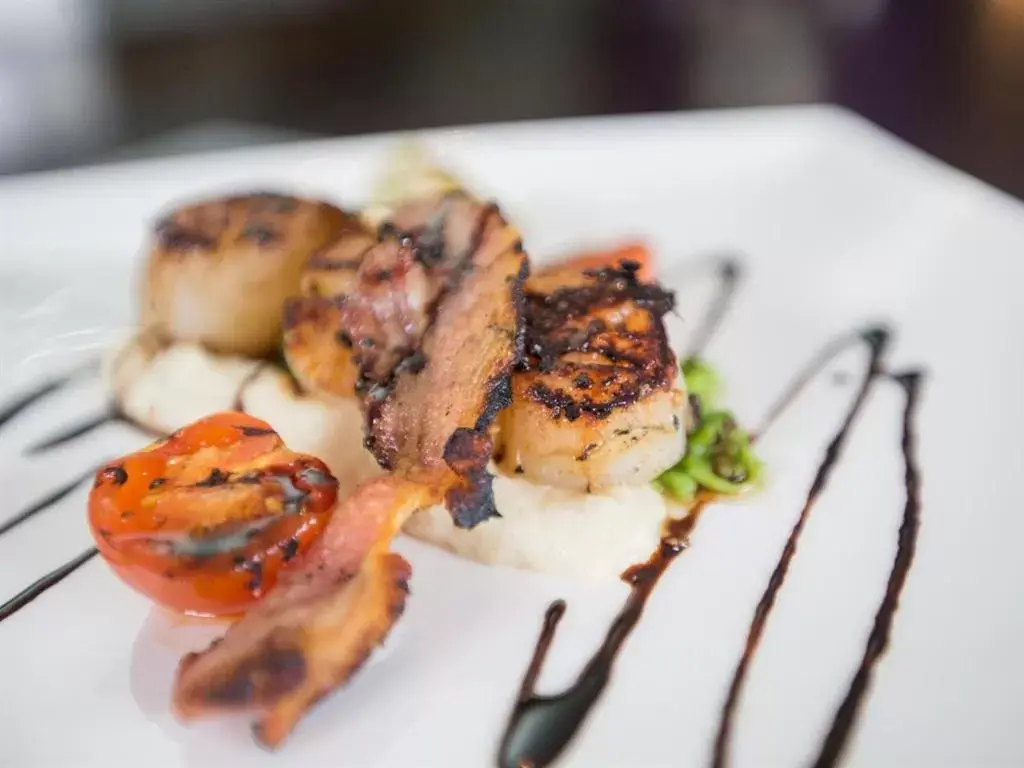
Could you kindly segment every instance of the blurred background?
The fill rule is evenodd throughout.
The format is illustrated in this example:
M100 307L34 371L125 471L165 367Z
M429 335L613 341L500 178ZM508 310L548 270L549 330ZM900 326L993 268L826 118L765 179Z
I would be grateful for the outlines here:
M920 147L1020 197L1024 197L1024 0L437 0L0 0L0 175L137 157L285 141L305 137L522 119L827 101L846 105Z

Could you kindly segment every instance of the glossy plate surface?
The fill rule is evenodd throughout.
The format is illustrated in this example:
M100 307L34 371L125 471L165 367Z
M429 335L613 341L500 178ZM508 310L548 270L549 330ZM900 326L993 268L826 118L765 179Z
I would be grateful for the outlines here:
M428 144L474 187L498 199L539 261L579 246L641 236L652 242L664 281L679 292L678 350L716 290L708 254L735 253L745 267L735 301L706 351L728 381L728 402L754 426L800 366L835 335L882 320L896 332L887 367L927 369L917 429L924 498L917 552L892 629L891 647L878 665L845 756L848 766L1020 765L1024 760L1019 698L1024 686L1023 486L1018 480L1024 384L1024 206L898 143L846 112L814 108L514 125L427 133ZM205 626L183 626L122 586L97 559L0 624L0 687L6 703L0 723L0 765L317 766L490 766L549 601L564 597L569 605L540 679L540 691L557 691L573 680L627 596L624 583L587 584L479 566L404 539L398 545L415 567L408 610L382 659L315 710L276 756L258 749L238 719L184 728L169 713L170 678L180 653L213 635ZM95 353L132 321L132 281L147 222L172 201L224 191L283 188L358 204L396 138L373 136L42 175L0 182L0 405ZM760 443L770 482L758 497L706 510L687 550L668 571L621 655L606 694L559 765L655 767L709 765L720 712L750 624L827 445L854 397L868 355L853 347L834 361ZM903 392L883 379L870 392L838 466L809 520L753 664L736 714L731 765L793 766L812 762L860 660L892 566L905 499L900 441ZM26 456L23 449L63 425L101 413L105 398L88 373L6 424L0 432L0 525L109 457L141 446L147 439L123 425L107 425L44 456ZM55 504L0 537L0 600L87 549L84 482Z

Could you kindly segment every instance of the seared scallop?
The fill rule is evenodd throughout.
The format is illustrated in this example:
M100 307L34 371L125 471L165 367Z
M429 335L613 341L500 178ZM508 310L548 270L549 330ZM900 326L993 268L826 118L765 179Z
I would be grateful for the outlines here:
M638 282L632 264L619 268L542 274L526 282L526 353L512 381L512 406L501 416L503 466L536 483L571 489L598 491L615 486L648 483L679 460L685 450L685 433L688 405L675 357L669 346L662 318L673 306L672 294L655 285Z
M217 352L255 357L267 355L279 346L282 323L282 309L286 298L298 292L301 269L311 255L336 238L343 227L354 219L330 204L277 194L261 193L207 200L177 209L156 224L142 287L141 321L144 328L172 340L198 343Z
M341 308L343 297L356 287L359 267L365 254L377 243L377 237L358 220L350 218L334 242L309 259L301 274L299 296L289 299L285 305L283 351L289 367L304 390L326 396L352 397L359 370L354 362L351 340L344 329Z

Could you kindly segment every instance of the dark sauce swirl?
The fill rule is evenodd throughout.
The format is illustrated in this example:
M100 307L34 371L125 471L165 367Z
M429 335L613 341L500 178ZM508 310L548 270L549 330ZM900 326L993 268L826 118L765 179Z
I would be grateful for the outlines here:
M904 390L905 402L903 413L901 447L904 464L905 504L897 542L897 550L882 600L877 610L873 625L857 670L825 736L818 755L813 764L814 768L830 768L838 763L854 727L862 705L870 685L875 667L888 647L893 623L901 594L913 563L921 521L921 507L920 498L921 480L916 453L915 419L923 377L920 371L909 371L890 376Z
M501 742L498 757L499 768L542 768L551 764L567 747L609 682L615 661L621 648L641 618L647 601L661 577L678 555L687 548L690 535L700 516L705 502L698 502L685 518L671 521L659 547L647 562L631 567L622 576L631 586L630 595L609 629L600 647L587 663L574 684L559 694L548 696L535 694L534 687L558 625L566 607L564 601L556 601L549 607L531 661L520 688L516 703Z
M78 569L98 554L98 549L90 548L68 562L46 575L27 587L10 599L0 605L0 621L6 620Z
M824 491L841 456L849 434L863 408L871 389L882 372L881 363L891 335L885 329L872 329L861 334L861 338L868 344L871 352L869 363L858 390L840 427L827 446L803 505L763 594L755 610L743 651L734 673L720 717L712 759L713 768L723 768L728 764L731 732L738 704L751 662L758 648L765 627L779 593L783 586L804 528L820 495ZM770 413L768 424L793 400L789 392L802 390L811 377L800 376ZM817 367L811 370L818 371L843 347L832 344L824 349L833 353L825 356L820 355L813 361Z

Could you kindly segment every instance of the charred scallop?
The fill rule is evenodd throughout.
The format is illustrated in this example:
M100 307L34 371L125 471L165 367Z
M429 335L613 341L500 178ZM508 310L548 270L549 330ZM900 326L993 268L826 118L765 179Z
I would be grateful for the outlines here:
M593 270L557 269L541 273L527 281L525 294L526 350L519 370L512 378L512 407L501 417L504 464L536 483L572 489L598 491L614 486L648 483L680 459L685 450L687 401L674 355L668 343L662 317L673 308L673 295L657 285L639 281L635 264L626 262L616 267Z
M298 291L301 270L310 256L336 237L350 217L330 204L271 193L262 193L213 199L181 207L162 219L155 227L145 273L142 294L142 327L172 341L196 342L216 352L257 357L271 353L279 346L284 301Z

